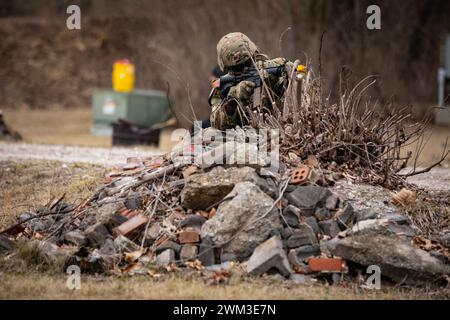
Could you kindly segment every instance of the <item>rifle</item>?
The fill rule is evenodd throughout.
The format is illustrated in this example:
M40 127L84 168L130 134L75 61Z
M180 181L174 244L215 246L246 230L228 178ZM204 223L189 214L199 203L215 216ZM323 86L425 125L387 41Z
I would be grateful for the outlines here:
M219 82L219 90L221 94L222 98L224 98L227 96L230 89L232 87L243 81L250 81L254 83L256 89L262 85L262 80L257 69L252 67L253 68L248 68L244 69L243 73L239 75L233 75L227 74L220 77ZM274 76L279 77L286 71L285 66L278 66L276 67L271 67L260 70L261 73L267 73Z

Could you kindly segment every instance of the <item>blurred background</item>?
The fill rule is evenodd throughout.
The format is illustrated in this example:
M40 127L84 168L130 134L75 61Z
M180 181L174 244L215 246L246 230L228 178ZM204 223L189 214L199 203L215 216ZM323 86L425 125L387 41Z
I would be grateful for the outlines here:
M437 104L437 70L443 64L441 48L446 34L450 32L450 0L405 0L399 1L333 0L227 0L162 0L145 1L141 0L33 0L0 0L0 107L14 126L26 136L32 135L25 124L36 128L37 123L53 118L64 119L67 115L75 122L88 122L93 90L97 88L111 88L112 65L117 59L128 58L135 64L136 72L135 88L168 91L180 126L188 128L194 117L189 106L193 106L197 119L209 116L208 96L211 88L210 81L211 70L216 66L216 43L225 33L236 31L246 33L270 57L284 56L291 59L311 60L313 70L317 71L320 40L323 31L322 68L327 92L335 96L339 87L339 76L343 66L349 79L356 81L367 75L376 74L379 80L369 94L383 103L394 99L400 106L411 104L416 118L420 119ZM66 9L72 3L81 7L82 30L67 30L66 25ZM375 3L381 7L381 30L366 29L367 7ZM48 125L43 125L41 142L47 142L45 135ZM72 142L68 132L64 141ZM39 114L32 114L33 110L40 110ZM75 123L73 131L79 130ZM63 113L70 109L74 113Z

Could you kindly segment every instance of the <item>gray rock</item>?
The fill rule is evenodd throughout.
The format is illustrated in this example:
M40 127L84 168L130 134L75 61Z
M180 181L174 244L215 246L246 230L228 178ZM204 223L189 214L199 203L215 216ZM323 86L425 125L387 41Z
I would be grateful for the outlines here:
M332 210L336 209L339 205L340 200L338 196L336 194L332 194L326 199L325 204L325 208L331 210Z
M325 221L321 221L318 223L320 228L324 234L329 236L333 238L338 235L339 232L341 231L337 222L333 220L329 220Z
M104 204L99 207L94 209L95 217L98 222L101 222L106 223L110 218L113 215L117 212L122 205L121 203L113 202L114 203L110 203Z
M450 273L450 267L444 264L438 259L432 256L428 253L411 245L410 241L403 240L402 238L382 235L359 235L342 239L329 248L333 254L346 260L354 262L364 266L377 265L381 268L381 273L394 281L415 285L428 285L440 283L443 279L442 276Z
M292 205L288 205L283 211L283 222L292 227L298 227L299 223L299 219L301 212L301 210Z
M35 232L43 232L49 229L55 222L52 218L48 217L43 217L45 218L36 218L26 223L27 226Z
M111 236L108 230L103 223L96 223L86 229L85 234L87 238L89 243L93 246L101 247L103 245L107 238L110 238Z
M218 208L216 215L203 224L201 231L201 239L209 237L214 245L221 247L223 253L232 253L236 255L238 259L243 259L249 256L258 245L267 239L273 229L277 229L281 227L280 217L276 208L274 208L274 200L261 191L259 187L249 182L243 182L237 184L230 194L226 196L229 200L222 203Z
M148 247L152 245L158 237L161 230L161 225L158 223L153 223L153 224L149 226L146 233L144 245Z
M143 206L143 196L138 193L132 193L128 195L124 203L125 207L130 210L134 210L141 209Z
M170 249L174 251L177 255L180 253L181 247L180 245L170 240L166 240L168 241L165 241L161 244L155 249L155 253L158 254L168 249Z
M295 251L295 249L291 249L288 254L288 260L292 266L293 266L297 268L304 269L306 270L307 266L301 259L299 259Z
M207 221L207 219L200 215L188 215L185 219L180 222L180 228L193 228L197 230L201 230L202 225Z
M448 248L450 248L450 233L446 233L448 234L444 234L440 239L441 243Z
M393 234L400 236L403 236L411 238L417 235L417 234L416 230L411 227L412 226L402 224L400 225L395 224L393 223L389 223L387 226L387 230Z
M318 242L317 238L313 231L311 227L304 223L303 223L299 225L299 228L294 230L292 235L287 239L287 247L290 248L297 248L302 246L309 245L317 244Z
M79 230L74 230L66 233L65 232L64 238L68 243L74 245L78 247L81 247L87 244L87 238L83 232Z
M378 216L377 212L369 209L365 209L367 210L359 210L355 211L356 219L357 222L367 220L376 219Z
M397 212L393 213L390 213L382 214L380 218L388 220L390 222L392 222L401 225L410 224L411 222L410 218L404 214Z
M371 219L369 220L364 220L356 223L347 233L349 235L374 235L378 234L385 235L404 235L402 236L412 237L416 235L416 231L411 227L407 225L398 225L394 223L390 222L386 219Z
M180 259L185 260L189 260L198 258L197 257L198 251L198 247L194 245L186 244L187 245L183 245L180 252Z
M14 241L3 235L0 235L0 254L6 254L10 253L14 251L16 247L16 245Z
M309 245L290 250L289 255L294 254L295 254L298 260L303 262L312 257L319 256L321 252L320 247L317 243L316 245Z
M113 255L119 252L116 251L117 249L113 239L109 238L108 238L100 249L98 250L101 255L105 255L105 256L109 255ZM133 250L129 251L132 252Z
M317 224L317 219L313 216L308 217L304 218L304 222L312 229L315 235L318 235L320 233L320 229L318 223Z
M269 239L263 243L258 246L253 253L248 262L246 268L247 273L251 275L256 276L260 275L272 269L277 269L282 275L286 277L290 276L293 272L290 266L285 252L282 247L282 244L280 238L275 236Z
M334 213L330 210L326 208L318 208L315 212L314 216L316 217L318 221L322 221L331 219L334 215Z
M282 239L287 239L292 236L294 229L293 229L289 227L284 227L286 228L281 229L280 235Z
M126 237L122 235L118 235L114 240L114 244L116 248L117 251L121 253L128 252L133 252L139 250L140 246L130 240Z
M333 194L329 189L318 186L312 185L308 185L306 186L300 186L296 188L293 192L287 194L286 197L290 204L292 204L303 211L307 217L314 214L316 207L324 205L327 198Z
M216 167L205 173L194 174L188 177L185 182L185 186L181 193L181 203L183 207L194 209L205 209L220 202L225 196L231 192L237 183L244 182L252 182L252 183L262 187L267 187L265 180L259 176L253 168L247 167L239 168L233 167L226 169L222 167Z
M336 215L336 220L341 230L345 230L355 221L356 217L356 215L353 208L350 204L346 204L342 209L340 209Z
M198 259L201 261L204 266L209 266L215 264L215 257L212 241L208 238L202 238L201 242L199 246L199 255Z
M167 249L157 255L156 260L157 264L161 266L165 266L175 261L175 252L171 249Z

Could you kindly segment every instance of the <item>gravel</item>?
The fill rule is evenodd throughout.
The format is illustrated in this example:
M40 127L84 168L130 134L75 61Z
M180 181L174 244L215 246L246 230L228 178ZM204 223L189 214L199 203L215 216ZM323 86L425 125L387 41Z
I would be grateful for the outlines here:
M147 157L162 154L158 150L152 151L137 147L122 147L102 148L84 147L57 145L45 145L21 143L10 143L0 142L0 160L54 160L69 163L84 163L100 165L107 167L125 163L128 157Z

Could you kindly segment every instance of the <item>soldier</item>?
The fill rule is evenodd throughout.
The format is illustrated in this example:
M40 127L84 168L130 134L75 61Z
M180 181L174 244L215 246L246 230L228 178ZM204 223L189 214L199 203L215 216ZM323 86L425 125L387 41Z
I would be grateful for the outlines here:
M269 113L274 106L280 108L287 78L286 76L293 64L284 58L269 59L269 57L260 53L255 44L245 35L238 32L225 35L217 44L218 64L222 71L232 75L239 75L247 68L253 68L256 66L262 73L264 81L267 85L264 89L261 87L255 89L255 83L250 81L242 81L230 88L226 96L223 96L218 87L218 80L209 97L209 103L212 108L211 119L211 123L212 127L222 130L239 126L249 125L249 114L253 111L261 112L262 109ZM286 70L280 77L263 73L263 69L271 67L279 67L285 66Z

